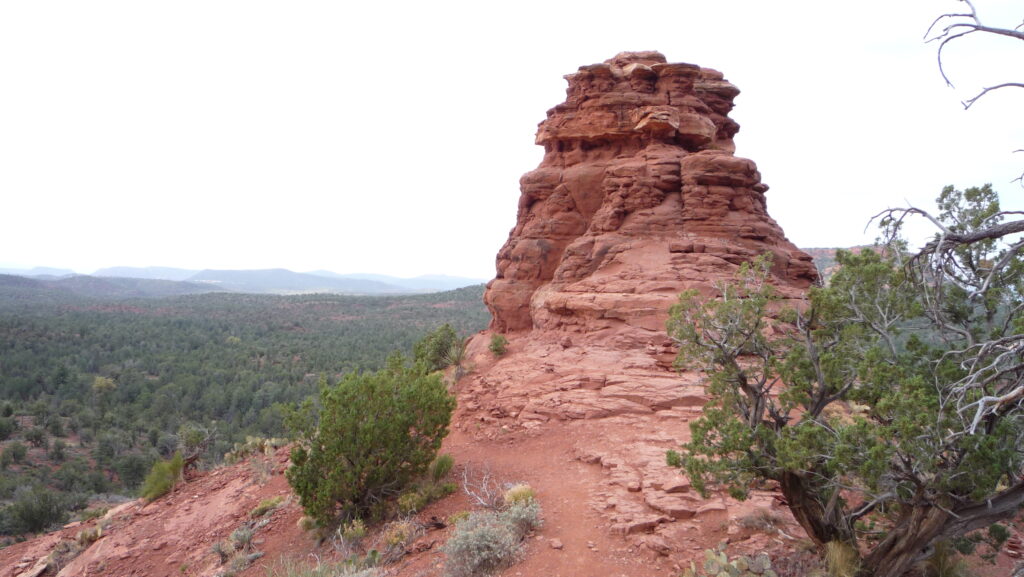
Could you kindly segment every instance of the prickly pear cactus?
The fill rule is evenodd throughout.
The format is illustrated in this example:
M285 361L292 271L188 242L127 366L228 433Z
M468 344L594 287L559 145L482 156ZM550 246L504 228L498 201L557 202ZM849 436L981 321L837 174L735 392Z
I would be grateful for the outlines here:
M724 545L718 548L706 550L704 556L704 561L699 571L695 563L691 562L689 568L683 571L680 577L778 577L772 569L770 559L767 554L761 553L752 557L742 555L729 560L724 550Z

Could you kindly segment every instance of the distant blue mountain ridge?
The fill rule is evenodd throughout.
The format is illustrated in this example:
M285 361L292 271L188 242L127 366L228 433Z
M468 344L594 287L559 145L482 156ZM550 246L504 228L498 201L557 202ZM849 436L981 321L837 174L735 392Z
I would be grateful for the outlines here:
M410 278L373 274L340 274L324 270L301 273L283 269L237 270L193 270L168 267L110 267L97 270L91 275L78 275L67 269L38 267L31 269L0 269L0 275L12 275L44 281L48 287L97 296L121 297L134 296L147 297L220 291L265 294L290 294L325 293L381 295L446 291L487 282L483 279L442 275L426 275Z

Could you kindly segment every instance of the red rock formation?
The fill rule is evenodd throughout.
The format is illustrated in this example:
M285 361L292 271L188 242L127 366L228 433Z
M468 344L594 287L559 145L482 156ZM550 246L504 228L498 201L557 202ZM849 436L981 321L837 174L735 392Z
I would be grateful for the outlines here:
M662 331L668 307L681 290L694 287L711 292L711 281L731 276L736 265L766 251L773 253L779 284L805 290L817 277L810 258L790 243L766 211L765 186L753 162L733 155L733 137L740 127L727 116L739 91L717 71L690 64L670 63L658 52L628 52L568 75L567 101L549 110L535 141L546 149L540 167L522 177L517 223L497 258L497 274L484 297L493 314L492 331L505 332L535 328L591 332L623 324L651 331Z
M669 309L683 290L693 288L709 296L716 294L716 282L731 279L741 263L767 251L773 255L774 282L783 297L798 298L818 277L810 256L794 247L766 211L765 187L753 162L733 155L737 124L728 117L738 90L718 72L689 64L670 64L657 52L625 53L569 75L567 101L551 109L537 132L537 142L546 148L540 167L522 177L517 223L497 258L497 272L484 297L494 316L489 333L507 333L509 354L497 359L487 351L488 333L473 338L467 350L477 370L459 382L458 429L497 440L523 435L550 439L553 450L571 443L570 458L602 470L604 478L585 498L608 530L657 559L670 558L682 562L708 540L749 538L736 521L758 508L789 518L767 492L742 505L723 496L705 500L690 492L679 471L666 466L664 452L689 438L689 421L700 415L705 399L698 373L677 374L672 368L675 349L664 328ZM563 454L553 453L550 468L533 471L536 479L555 478L570 466ZM755 550L763 544L744 541Z

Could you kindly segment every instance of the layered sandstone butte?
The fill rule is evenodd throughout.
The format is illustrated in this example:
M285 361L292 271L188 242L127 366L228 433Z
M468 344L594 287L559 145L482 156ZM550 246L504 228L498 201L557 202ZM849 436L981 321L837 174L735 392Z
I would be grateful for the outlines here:
M699 372L677 373L671 366L677 349L664 330L669 309L681 291L692 288L714 297L718 281L729 281L742 263L766 251L773 255L774 284L783 297L797 300L818 277L810 257L796 248L766 211L765 186L753 162L733 155L737 124L728 117L738 90L718 72L690 64L671 64L658 52L623 53L604 63L587 66L568 76L568 100L549 111L536 136L546 155L538 168L522 177L517 223L497 257L497 275L484 295L494 318L490 330L472 339L467 350L474 370L458 382L459 405L455 430L498 448L541 438L550 458L524 478L538 489L556 494L566 474L578 485L591 483L579 497L612 534L622 534L628 550L645 549L655 561L683 563L709 539L743 540L753 551L763 546L737 521L758 508L785 519L789 514L765 490L743 505L721 495L702 500L678 471L665 465L665 452L689 438L689 423L701 414L706 399ZM486 349L494 333L507 334L509 353L497 358Z
M650 331L662 331L670 302L686 287L710 292L712 280L730 277L736 265L764 252L773 252L776 278L781 285L804 290L817 278L810 257L792 245L766 211L765 186L753 162L734 155L733 137L740 127L727 116L739 91L717 71L686 63L670 63L658 52L628 52L568 75L567 101L551 109L539 127L536 142L546 149L540 166L522 177L517 223L497 258L497 273L484 298L493 315L492 331L505 332L535 328L591 332L624 324Z

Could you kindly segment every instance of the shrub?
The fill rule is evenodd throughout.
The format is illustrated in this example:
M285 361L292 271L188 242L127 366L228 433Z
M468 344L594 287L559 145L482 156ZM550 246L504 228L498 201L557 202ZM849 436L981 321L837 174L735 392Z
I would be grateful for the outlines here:
M441 370L454 363L455 359L450 358L452 349L462 344L453 327L446 323L414 344L414 362L419 363L424 363L428 371Z
M22 443L15 441L5 447L0 457L5 463L23 463L27 455L27 447Z
M56 462L62 462L66 457L66 443L61 439L56 439L51 445L49 449L49 455L52 460Z
M423 509L428 503L428 498L421 490L415 490L404 493L398 497L397 502L399 513L403 515L413 514Z
M47 438L45 430L40 427L34 427L24 432L24 439L34 447L42 447L46 442Z
M506 353L508 341L504 335L498 334L493 334L489 346L489 350L496 356L501 356Z
M532 498L528 500L522 500L514 502L504 511L500 512L500 517L520 538L524 537L528 534L541 526L542 522L540 518L541 509L539 504Z
M168 493L176 484L180 478L183 466L183 459L180 453L176 453L170 460L156 462L144 480L141 491L141 496L150 502Z
M468 518L458 523L454 532L442 549L446 555L446 573L451 577L472 577L495 573L515 563L521 555L521 540L512 527L503 520L499 514L491 511L471 513Z
M211 547L211 551L218 556L219 562L222 565L226 563L233 553L233 547L222 541L216 541Z
M455 401L448 393L439 376L426 374L421 367L406 367L401 355L393 355L385 368L375 373L351 373L336 386L321 389L319 426L311 427L306 419L291 420L293 423L307 421L306 430L300 430L300 442L291 454L292 466L286 474L306 513L323 525L330 525L339 509L343 520L365 517L386 497L397 494L426 472L447 432Z
M12 435L17 428L16 421L12 418L8 417L0 418L0 440L6 440Z
M137 454L132 454L119 457L113 463L112 467L117 473L120 480L124 487L131 489L137 488L145 479L147 472L151 467L153 461L151 457Z
M231 540L235 549L246 551L250 549L254 535L253 529L247 526L242 526L231 533Z
M21 487L15 492L14 501L6 510L11 533L37 533L43 531L52 525L64 522L67 518L66 503L58 494L40 486L33 487Z

